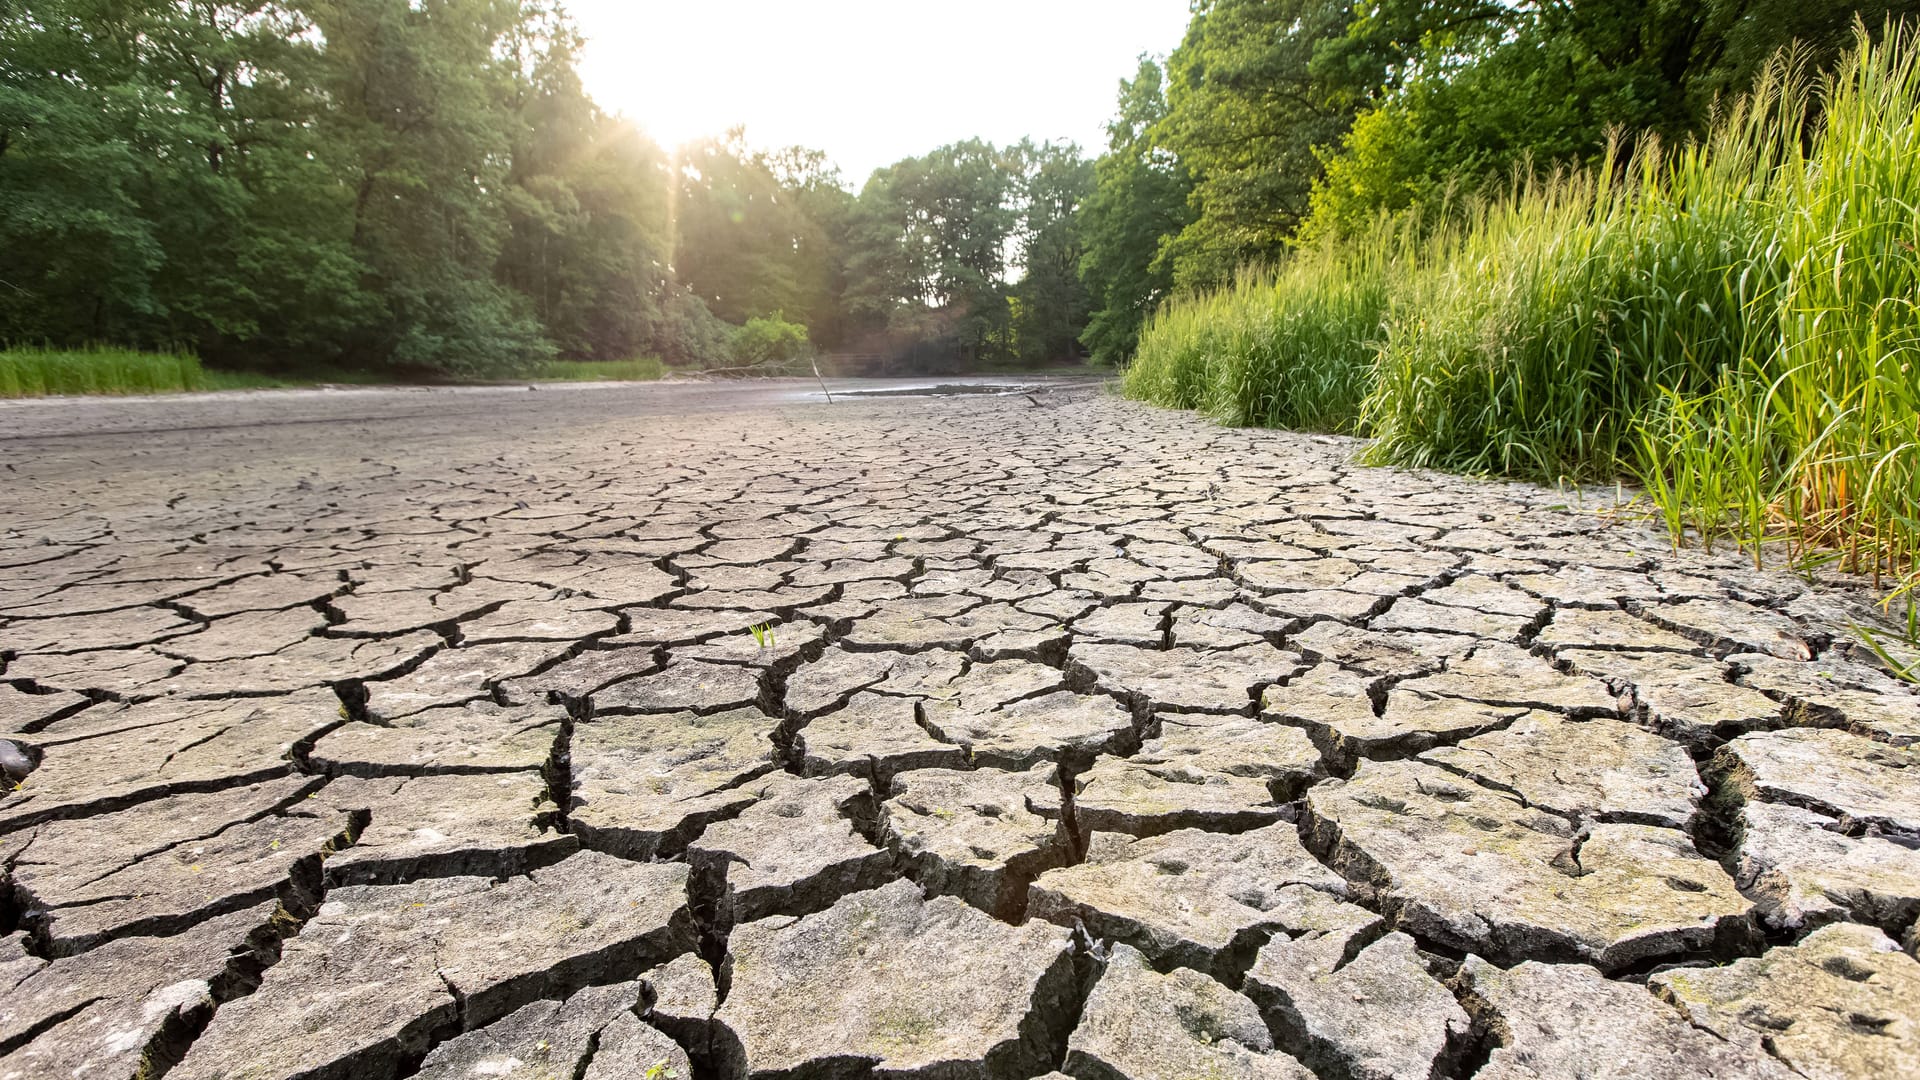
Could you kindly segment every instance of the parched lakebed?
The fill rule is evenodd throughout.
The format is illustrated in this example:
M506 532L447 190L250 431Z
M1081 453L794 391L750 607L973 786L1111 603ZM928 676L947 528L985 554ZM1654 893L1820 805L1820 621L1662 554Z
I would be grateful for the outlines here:
M1738 553L1677 552L1644 525L1560 491L1356 466L1351 440L1231 430L1125 403L1086 381L1041 381L994 393L819 394L809 383L286 393L0 406L0 760L14 784L0 800L0 1078L970 1078L1887 1077L1920 1075L1920 695L1879 668L1851 628L1879 618L1864 588L1754 568Z

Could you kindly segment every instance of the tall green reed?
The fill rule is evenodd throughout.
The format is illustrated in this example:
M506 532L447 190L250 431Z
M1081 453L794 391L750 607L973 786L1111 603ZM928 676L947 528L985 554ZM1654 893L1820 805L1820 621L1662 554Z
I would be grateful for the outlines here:
M1407 239L1418 222L1383 217L1371 233L1348 245L1303 248L1272 269L1245 271L1224 289L1187 297L1160 309L1143 330L1137 357L1124 376L1123 389L1131 396L1173 407L1201 410L1223 423L1238 426L1272 426L1331 432L1354 432L1360 419L1360 405L1371 388L1374 355L1385 334L1384 320L1395 274L1403 270L1410 255Z
M163 393L207 388L208 381L197 358L187 353L153 353L110 347L70 349L27 347L0 348L0 397L22 397L50 395Z
M1751 329L1741 371L1707 391L1674 394L1640 421L1644 434L1634 465L1667 519L1711 537L1715 532L1739 537L1759 556L1764 543L1782 541L1795 558L1837 560L1844 569L1898 581L1894 594L1912 597L1920 548L1920 252L1920 40L1911 30L1891 32L1878 44L1865 35L1833 74L1816 85L1782 76L1778 94L1754 96L1765 180L1744 196L1751 217L1763 223L1765 255L1729 265L1726 277L1769 279L1745 318ZM1709 484L1725 487L1735 496L1724 511L1687 494Z
M1402 223L1359 241L1304 249L1271 274L1246 276L1224 291L1175 299L1150 323L1124 388L1137 398L1206 412L1226 422L1370 434L1371 461L1545 479L1638 478L1676 538L1731 539L1755 551L1783 542L1795 558L1836 560L1914 595L1920 551L1920 31L1890 27L1877 43L1861 28L1854 52L1825 80L1809 80L1791 55L1768 66L1747 97L1723 111L1704 138L1679 147L1616 142L1592 170L1539 174L1523 169L1498 196L1464 201L1424 229Z

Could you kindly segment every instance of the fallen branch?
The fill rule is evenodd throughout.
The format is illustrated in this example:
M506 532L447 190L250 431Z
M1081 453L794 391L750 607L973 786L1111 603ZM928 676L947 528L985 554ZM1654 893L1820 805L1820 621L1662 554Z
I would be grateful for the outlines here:
M833 404L831 394L826 385L818 367L816 359L810 358L810 362L817 379L820 383L823 392L829 405Z

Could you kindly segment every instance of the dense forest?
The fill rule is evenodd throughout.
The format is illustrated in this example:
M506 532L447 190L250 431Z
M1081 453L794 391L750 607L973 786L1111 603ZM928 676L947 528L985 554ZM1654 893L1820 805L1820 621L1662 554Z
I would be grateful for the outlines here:
M1072 146L963 142L878 170L855 195L819 150L750 148L740 133L668 150L593 103L574 66L581 41L558 3L520 0L9 0L0 14L0 343L185 348L221 365L337 364L468 375L513 372L550 356L612 360L644 355L695 367L753 366L815 347L949 364L1070 357L1087 314L1072 219L1091 182L1091 167Z
M510 372L550 357L611 361L649 355L688 368L753 367L818 349L914 369L1131 357L1144 319L1171 295L1225 284L1244 265L1275 263L1300 243L1355 234L1382 213L1435 205L1529 167L1580 166L1603 154L1613 130L1690 138L1784 46L1830 65L1861 18L1873 27L1917 5L1776 0L1197 0L1185 41L1123 83L1107 146L1092 160L1071 144L957 142L853 180L837 172L826 149L754 147L745 132L669 149L591 101L575 72L581 41L560 4L544 0L9 0L0 18L0 343L177 348L227 366L336 364L474 376Z

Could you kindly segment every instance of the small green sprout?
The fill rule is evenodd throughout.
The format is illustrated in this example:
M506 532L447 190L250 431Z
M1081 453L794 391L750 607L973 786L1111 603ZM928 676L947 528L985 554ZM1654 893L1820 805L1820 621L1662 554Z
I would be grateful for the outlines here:
M770 623L762 623L749 627L749 631L752 635L759 649L765 651L775 647L775 633L773 627Z

